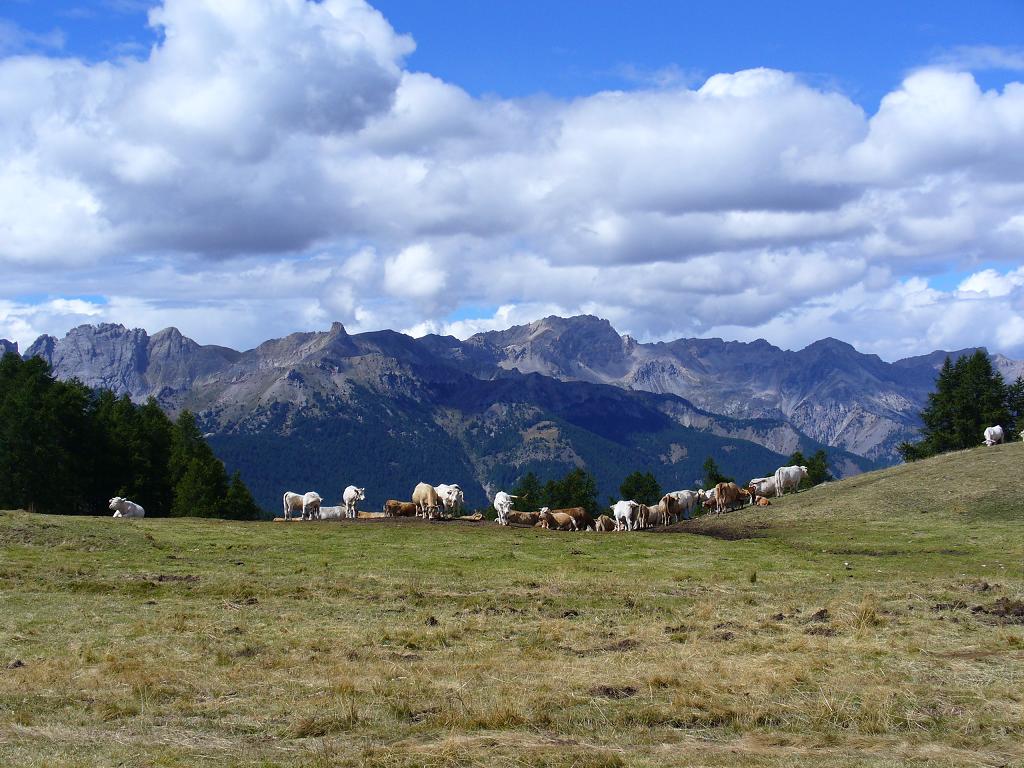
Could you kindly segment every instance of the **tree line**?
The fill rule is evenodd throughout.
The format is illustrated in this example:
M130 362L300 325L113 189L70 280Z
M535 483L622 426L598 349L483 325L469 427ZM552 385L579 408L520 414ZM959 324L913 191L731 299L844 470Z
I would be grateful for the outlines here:
M594 476L582 468L575 468L559 479L551 479L543 483L533 471L529 472L519 479L511 492L516 498L515 508L522 511L534 510L546 506L552 509L582 507L592 514L599 513L597 484ZM664 493L660 484L652 472L634 471L625 477L620 487L620 498L634 500L645 505L655 505L660 501ZM788 458L788 465L808 466L808 476L802 480L800 488L807 488L834 479L827 467L828 458L825 450L819 450L808 459L799 451L795 452ZM703 466L704 475L700 484L705 490L713 488L720 482L734 482L733 478L723 475L713 458L708 456ZM615 503L615 499L609 499L609 506Z
M1008 438L1024 427L1024 378L1018 377L1012 385L1007 385L984 351L978 350L973 355L960 357L954 364L947 355L937 377L935 387L920 415L923 424L920 441L903 443L897 448L905 461L913 461L950 451L976 447L983 442L985 427L1001 425Z
M237 472L230 476L207 444L192 413L184 410L173 423L151 397L141 406L106 389L92 390L76 380L60 381L53 376L49 364L38 358L23 359L11 352L0 359L0 508L21 508L53 514L106 514L112 496L123 496L144 506L147 516L183 516L258 519L262 513Z

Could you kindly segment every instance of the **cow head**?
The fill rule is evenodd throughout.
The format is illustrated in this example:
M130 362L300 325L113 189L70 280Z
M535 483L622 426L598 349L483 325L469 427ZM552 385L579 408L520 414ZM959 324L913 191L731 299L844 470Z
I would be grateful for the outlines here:
M116 510L121 504L125 500L121 497L115 497L110 499L108 508L111 510Z

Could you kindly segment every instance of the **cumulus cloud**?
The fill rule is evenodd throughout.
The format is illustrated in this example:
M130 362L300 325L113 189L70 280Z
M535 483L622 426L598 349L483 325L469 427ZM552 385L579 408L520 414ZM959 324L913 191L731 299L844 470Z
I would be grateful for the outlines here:
M592 312L642 339L714 334L799 346L829 333L891 358L954 345L987 344L1010 354L1024 354L1024 301L1017 266L1024 244L1024 84L983 91L969 69L1016 62L1014 51L971 50L912 72L869 114L841 92L810 85L791 73L762 69L715 74L698 84L682 77L568 100L477 98L429 73L407 71L404 61L415 45L363 0L272 0L257 4L219 0L166 0L149 12L159 40L145 56L93 63L9 49L0 63L0 331L21 341L95 318L149 327L174 324L203 341L249 346L267 337L342 320L355 331L384 327L463 334L555 313ZM927 278L951 272L970 275L954 290L935 290ZM82 294L103 298L85 305L58 303Z

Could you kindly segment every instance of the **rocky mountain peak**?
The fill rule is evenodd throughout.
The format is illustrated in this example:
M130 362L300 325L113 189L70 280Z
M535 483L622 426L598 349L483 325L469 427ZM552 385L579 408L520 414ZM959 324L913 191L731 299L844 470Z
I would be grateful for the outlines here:
M18 346L17 342L13 342L6 339L0 338L0 357L8 353L19 354Z

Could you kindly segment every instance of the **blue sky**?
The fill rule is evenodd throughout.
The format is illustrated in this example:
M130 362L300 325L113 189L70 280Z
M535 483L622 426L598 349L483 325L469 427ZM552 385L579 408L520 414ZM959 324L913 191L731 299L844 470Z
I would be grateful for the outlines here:
M381 0L375 3L399 33L412 34L418 46L407 62L411 68L431 73L480 96L523 97L543 92L558 97L582 96L605 88L631 88L671 78L698 83L711 74L760 67L778 68L839 89L869 110L912 69L964 46L1019 47L1024 39L1024 3L1014 0L909 0L905 2L793 0L771 3L754 1L689 3L655 0ZM0 0L0 16L38 38L25 44L36 51L57 53L45 38L56 31L63 42L60 53L100 60L127 54L142 55L159 38L146 24L149 0ZM983 80L996 84L1005 78L1005 71L986 72Z
M240 346L340 320L355 331L383 327L464 334L557 313L592 312L641 339L712 335L798 347L829 334L888 358L977 343L1024 357L1024 3L1013 1L709 3L563 0L556 2L358 0L227 2L200 0L67 2L0 0L0 231L0 269L0 335L25 343L41 332L59 333L80 322L114 321L156 329L172 323L202 341ZM309 283L319 288L308 302L290 300Z

